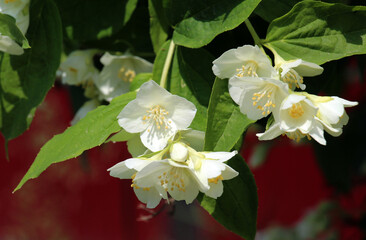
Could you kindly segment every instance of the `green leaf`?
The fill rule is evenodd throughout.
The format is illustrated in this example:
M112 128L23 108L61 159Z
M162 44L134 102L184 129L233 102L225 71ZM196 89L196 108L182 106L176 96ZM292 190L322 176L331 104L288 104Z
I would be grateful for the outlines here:
M273 21L270 25L267 32L267 37L264 45L275 52L286 60L300 58L307 61L319 64L353 55L366 53L366 6L349 6L341 4L332 4L316 1L304 1L299 3L287 14Z
M212 72L212 61L214 60L213 56L203 49L189 49L182 47L176 47L175 51L167 78L168 78L168 90L172 93L183 97L195 104L197 111L195 118L190 127L194 129L204 131L206 127L208 102L211 91L214 76ZM168 40L162 47L154 63L153 75L153 79L159 83L170 43Z
M254 10L261 0L228 0L224 1L218 0L210 0L198 1L194 0L184 1L177 1L171 0L171 6L170 8L173 15L178 8L179 12L183 13L183 17L175 27L173 35L173 39L176 44L192 48L198 48L208 44L220 33L234 29L246 20Z
M205 150L214 151L230 151L240 139L240 138L244 132L254 121L249 119L241 113L238 106L233 101L228 91L228 83L227 79L223 80L223 79L216 78L211 95L208 111L208 118L205 139Z
M257 189L253 175L242 157L237 155L231 159L226 163L239 172L239 176L232 179L223 181L224 188L223 195L217 199L210 198L205 195L200 199L201 206L205 209L220 223L229 230L248 240L254 240L256 232L256 225L258 202L257 193Z
M9 15L4 14L0 13L0 31L1 35L10 37L13 40L17 43L24 48L30 48L28 41L18 27L17 27L15 19Z
M152 73L141 73L137 75L136 76L133 80L130 85L130 91L134 91L140 88L141 85L146 82L152 79Z
M57 8L54 4L52 0L32 0L30 6L30 26L27 33L28 38L32 48L25 50L24 54L20 56L16 56L0 53L0 105L1 109L0 120L0 129L6 140L12 139L16 137L26 130L31 122L36 108L43 100L46 94L54 82L56 70L59 66L62 39L61 24Z
M301 1L302 0L264 0L259 3L259 4L255 10L254 13L260 16L260 17L268 22L270 22L277 18L282 16L291 10L293 6L297 3Z
M149 0L148 3L149 12L150 16L150 35L152 43L154 50L155 53L159 53L158 52L167 39L168 36L169 26L166 20L163 16L164 16L163 11L162 2L158 0Z
M35 160L23 178L14 191L20 189L28 180L36 178L52 164L64 161L78 156L84 152L84 151L100 145L113 133L120 131L121 129L117 121L117 116L126 104L135 98L136 95L133 91L113 99L109 106L100 106L96 109L90 112L75 125L68 128L61 134L55 136L42 147Z
M122 1L118 0L102 0L104 1L96 0L56 0L56 3L59 7L64 29L68 38L74 40L81 42L99 39L106 37L118 32L129 20L136 7L138 0L126 0Z

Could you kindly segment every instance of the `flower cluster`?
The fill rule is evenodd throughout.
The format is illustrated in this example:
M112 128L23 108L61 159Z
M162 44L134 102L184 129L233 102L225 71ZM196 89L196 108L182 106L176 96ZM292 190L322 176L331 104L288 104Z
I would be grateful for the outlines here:
M110 102L113 98L130 91L130 84L136 75L140 73L147 73L152 72L152 64L149 62L139 57L128 54L120 56L112 55L108 52L103 54L100 59L100 62L103 67L100 72L95 66L95 61L99 61L97 56L101 53L93 48L89 50L78 50L70 53L66 60L61 63L60 68L60 73L63 84L82 86L85 90L84 95L91 100L87 101L79 110L71 123L74 124L83 117L90 111L94 109L101 104L102 101L106 101Z
M264 133L257 134L260 140L270 140L282 134L286 134L291 139L298 141L305 136L310 139L312 138L321 144L325 145L324 130L333 136L339 136L342 132L342 128L348 121L348 116L343 108L357 105L357 102L348 101L338 97L322 97L310 94L306 92L296 92L295 89L299 88L304 91L306 87L304 83L303 77L309 77L318 75L323 72L323 68L316 64L298 59L287 61L283 60L279 55L275 54L275 66L273 67L268 56L256 46L246 45L235 49L231 49L224 53L217 59L213 63L213 71L215 75L222 79L229 78L229 92L234 102L238 104L242 113L252 120L257 120L266 117L272 113L274 121Z
M26 34L29 24L29 8L30 0L0 0L0 13L9 15L16 19L16 25L24 36ZM20 55L24 53L24 51L22 47L8 36L4 35L0 33L0 51L2 51L14 55Z
M198 193L202 192L211 197L216 198L222 195L223 191L222 180L231 179L239 174L225 163L238 152L202 152L204 133L197 131L188 128L197 112L195 105L184 98L173 95L151 80L142 85L138 91L136 99L126 105L118 116L118 123L125 131L135 136L139 134L137 141L141 142L148 152L143 155L128 159L117 164L109 169L110 175L122 179L132 179L132 186L140 202L146 203L148 208L153 208L157 206L161 199L166 199L170 196L176 200L184 200L187 204L192 202L197 197Z

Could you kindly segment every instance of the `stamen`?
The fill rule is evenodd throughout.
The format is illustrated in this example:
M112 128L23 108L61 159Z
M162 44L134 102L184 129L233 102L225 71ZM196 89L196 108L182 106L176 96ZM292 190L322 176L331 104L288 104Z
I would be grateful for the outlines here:
M253 106L256 106L256 108L262 111L262 115L264 116L270 114L271 111L272 113L272 109L276 107L276 106L273 101L274 101L273 95L273 91L275 91L274 86L270 86L266 87L260 91L253 94L252 101L253 99ZM261 103L264 104L264 105L259 104Z
M236 74L236 76L241 77L258 77L258 74L256 73L258 66L256 62L252 61L248 61L240 68L235 70L239 73Z
M297 88L300 88L300 84L304 83L303 82L303 77L298 74L295 70L291 69L285 74L286 75L282 78L281 78L283 82L288 83L288 84L291 89L294 84Z
M72 67L69 67L70 72L77 73L78 71L78 70ZM10 0L8 0L8 1L9 1Z
M289 115L293 118L297 119L301 117L304 113L304 111L301 104L299 103L295 103L297 104L293 104L292 106L289 110Z
M223 180L223 179L222 175L217 176L219 177L213 178L208 179L209 184L210 183L214 183L217 184L219 180Z
M153 107L146 111L147 113L147 115L145 115L142 117L143 123L151 123L156 125L157 129L161 129L161 127L165 125L164 129L168 129L170 126L171 120L167 121L167 116L169 113L169 112L159 105L157 105ZM148 128L148 132L150 132L149 130ZM152 122L150 121L151 119L152 121Z
M123 67L122 66L119 70L118 75L118 77L124 81L125 82L132 82L136 75L136 72L135 71L130 69L127 70Z

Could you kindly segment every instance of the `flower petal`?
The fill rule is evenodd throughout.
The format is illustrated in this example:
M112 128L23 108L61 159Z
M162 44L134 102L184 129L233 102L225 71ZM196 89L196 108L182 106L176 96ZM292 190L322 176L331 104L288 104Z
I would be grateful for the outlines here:
M122 179L131 179L131 177L136 171L133 169L128 168L126 165L127 160L118 163L112 167L107 170L108 171L110 171L110 176L111 176Z
M218 183L210 183L210 189L208 191L204 192L205 194L206 195L212 198L216 199L222 195L223 193L223 184L221 180L220 180L216 182Z

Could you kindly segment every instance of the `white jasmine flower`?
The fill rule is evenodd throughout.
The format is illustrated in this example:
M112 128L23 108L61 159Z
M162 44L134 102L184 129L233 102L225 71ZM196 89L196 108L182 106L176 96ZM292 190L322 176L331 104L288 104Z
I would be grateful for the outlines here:
M144 145L153 152L161 150L167 145L168 140L174 136L178 130L184 130L190 125L197 111L193 103L190 102L184 98L171 94L151 80L143 84L140 89L135 100L133 100L126 105L118 116L118 122L120 126L130 133L140 133L141 140Z
M0 0L0 13L5 14L12 16L16 20L16 24L20 31L25 35L27 31L29 24L29 0ZM8 36L4 35L0 33L0 51L6 52L10 54L16 55L20 55L24 53L24 51L22 47Z
M228 180L234 178L239 174L236 171L226 164L223 162L225 162L233 157L237 154L237 151L229 152L197 152L190 148L190 152L191 158L194 162L195 173L198 177L203 183L203 185L206 185L208 181L209 189L204 191L203 191L206 195L215 199L221 196L223 192L223 187L222 180Z
M316 116L322 124L324 128L329 134L333 136L337 136L341 135L343 126L347 124L349 118L345 110L345 107L352 107L357 105L357 102L348 101L344 99L335 96L329 97L323 97L309 94L305 93L304 95L311 100L313 104L319 108Z
M148 208L155 208L159 203L162 198L167 199L167 196L164 191L160 191L165 195L160 194L155 187L141 187L137 185L134 181L137 172L141 171L142 169L156 161L161 160L166 151L163 151L149 158L144 157L136 158L131 158L121 162L108 169L110 171L110 175L122 179L132 179L133 183L131 185L133 188L136 195L140 201L146 204Z
M319 75L323 72L323 68L317 64L305 61L301 59L292 60L288 61L285 61L277 55L275 58L276 60L276 64L275 68L279 70L280 74L281 80L289 84L289 88L293 89L297 87L303 90L307 87L303 82L303 77L310 77Z
M278 80L269 78L247 77L239 77L235 76L229 80L229 91L230 95L234 101L240 106L240 111L251 119L253 120L257 120L267 116L273 111L276 116L278 107L281 103L283 99L287 97L289 89L288 90L288 85Z
M142 188L156 189L164 199L168 194L176 200L184 200L188 204L192 202L197 196L200 190L209 196L216 198L222 195L223 189L222 180L231 179L239 174L227 165L223 163L233 157L237 152L235 151L230 153L224 152L214 152L212 153L198 152L181 142L171 144L169 151L170 157L159 161L155 161L145 167L137 173L134 179L134 185L138 186Z
M234 76L243 77L273 77L277 74L270 61L266 55L258 48L258 46L245 45L235 49L231 49L222 54L220 57L213 61L213 65L212 69L215 75L222 79L226 78L230 78Z
M100 60L104 66L96 82L96 84L100 91L102 95L102 97L108 101L122 94L129 92L129 88L130 84L136 75L140 73L147 73L152 72L153 64L139 57L126 54L122 56L117 56L105 53Z
M77 111L72 121L71 120L71 125L74 125L83 118L87 115L87 113L97 108L100 104L101 103L97 100L95 98L84 103L82 107Z
M263 133L257 135L260 140L270 140L282 134L286 134L289 138L298 141L305 136L314 138L318 142L323 145L327 144L323 135L323 126L318 120L316 116L318 109L313 103L304 96L299 94L291 94L281 104L278 116L275 120L274 124L271 125L268 130Z
M60 68L62 72L62 80L63 84L76 85L84 85L85 88L89 85L93 85L97 77L99 72L94 66L93 61L93 57L97 52L97 50L76 50L69 54L69 55L65 61L61 63Z

